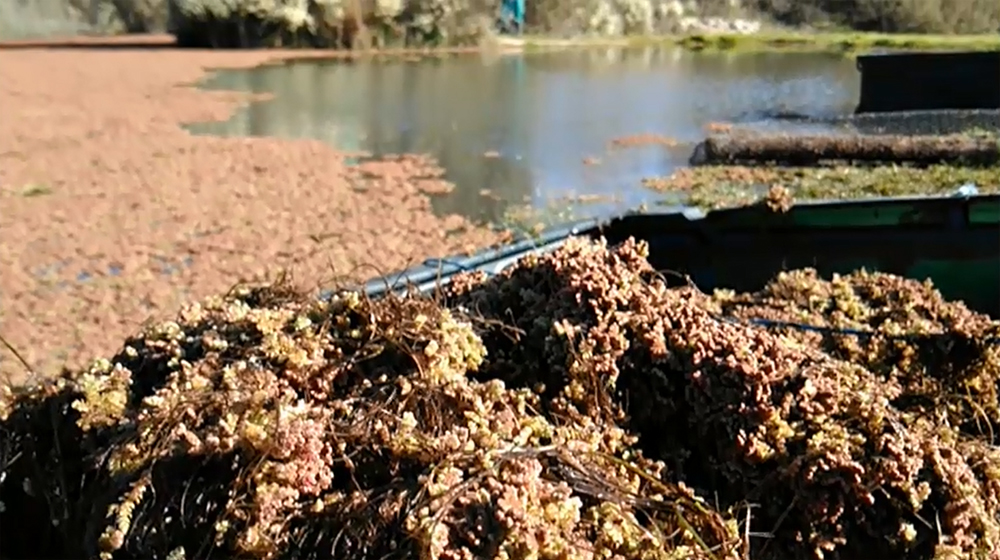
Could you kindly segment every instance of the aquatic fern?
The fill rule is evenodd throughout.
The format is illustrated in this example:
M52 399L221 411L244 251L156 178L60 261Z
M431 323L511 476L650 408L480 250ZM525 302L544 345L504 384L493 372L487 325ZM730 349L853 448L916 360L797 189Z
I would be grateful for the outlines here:
M117 363L113 365L107 359L97 361L75 381L82 397L72 403L72 408L80 413L78 424L82 430L87 431L96 427L103 427L113 425L121 421L128 402L131 383L131 372Z

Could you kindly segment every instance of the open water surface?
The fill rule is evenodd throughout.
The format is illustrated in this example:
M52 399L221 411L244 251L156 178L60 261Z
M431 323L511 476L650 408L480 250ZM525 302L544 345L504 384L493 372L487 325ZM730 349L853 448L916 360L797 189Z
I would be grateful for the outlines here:
M366 151L376 155L423 152L434 156L446 170L446 178L458 185L453 193L434 198L435 210L493 223L553 222L610 213L663 201L663 196L641 186L642 178L665 175L686 164L696 143L704 138L709 123L739 123L743 126L793 132L830 131L843 125L808 122L795 116L826 120L852 112L858 98L859 76L852 59L836 54L802 53L697 53L675 48L611 48L504 55L462 55L408 59L308 60L244 70L220 71L206 80L204 87L276 94L273 99L252 104L226 122L191 125L194 132L217 135L316 138L344 150ZM671 141L620 147L614 140L651 134Z

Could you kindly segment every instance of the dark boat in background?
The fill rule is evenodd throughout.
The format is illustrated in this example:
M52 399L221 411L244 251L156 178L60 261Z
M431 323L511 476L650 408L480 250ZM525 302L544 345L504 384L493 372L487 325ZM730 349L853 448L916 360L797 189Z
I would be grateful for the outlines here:
M924 52L863 55L857 58L857 67L861 75L861 93L855 114L915 111L1000 109L1000 51L971 52Z

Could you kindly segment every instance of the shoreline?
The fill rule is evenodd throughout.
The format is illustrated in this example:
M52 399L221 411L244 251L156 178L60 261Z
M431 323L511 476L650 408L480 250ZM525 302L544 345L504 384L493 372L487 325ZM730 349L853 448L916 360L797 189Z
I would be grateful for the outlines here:
M539 49L607 47L674 46L693 51L732 51L736 52L783 51L862 52L880 49L904 50L973 50L977 51L1000 50L1000 35L929 35L852 32L814 32L796 31L778 32L771 31L755 34L738 34L730 33L635 36L630 37L562 39L534 36L519 38L502 37L498 40L512 44L520 40L526 49Z
M493 51L512 52L598 48L660 46L674 46L692 51L722 51L745 52L789 51L857 53L881 49L908 51L917 50L953 51L957 50L1000 51L1000 34L968 35L904 34L844 31L769 31L751 34L725 33L703 33L563 38L539 35L508 36L500 35L485 38L480 45L418 48L399 48L355 51L323 49L186 49L176 46L172 35L162 34L106 36L76 36L0 41L0 51L47 49L130 49L149 50L172 49L196 52L235 52L260 51L281 58L309 56L352 57L370 55L389 56L398 55L402 56L448 54L470 54Z

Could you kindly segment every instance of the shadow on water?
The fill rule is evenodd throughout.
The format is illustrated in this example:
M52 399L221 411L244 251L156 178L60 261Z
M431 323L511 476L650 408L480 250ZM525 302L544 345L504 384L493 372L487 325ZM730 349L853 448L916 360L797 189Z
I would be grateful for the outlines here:
M206 80L204 87L276 94L273 100L254 103L226 122L192 125L192 132L217 135L317 138L343 150L367 151L374 154L425 153L433 155L446 170L446 178L458 186L452 194L434 197L435 212L461 214L483 222L510 222L525 203L550 221L585 217L654 202L658 196L641 187L642 178L667 174L685 163L711 121L790 131L830 130L831 125L816 124L808 118L825 119L853 111L859 82L853 61L842 56L812 53L694 53L675 48L611 49L492 56L468 55L442 58L302 61L247 70L219 72ZM614 144L612 140L639 135L659 136L660 140Z

